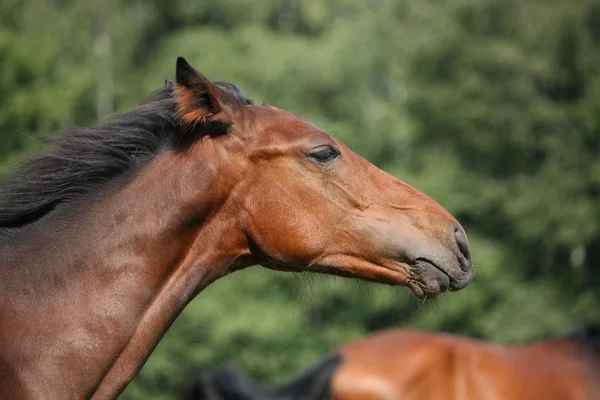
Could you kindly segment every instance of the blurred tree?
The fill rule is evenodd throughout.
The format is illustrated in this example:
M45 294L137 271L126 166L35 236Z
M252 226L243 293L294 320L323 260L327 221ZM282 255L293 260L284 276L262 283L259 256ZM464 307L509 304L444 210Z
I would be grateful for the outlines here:
M596 287L599 282L595 267L599 263L600 211L600 158L598 80L600 64L597 20L600 16L600 4L580 0L570 3L502 0L446 2L423 13L423 4L401 6L408 23L405 29L414 34L425 25L428 29L413 48L407 73L410 77L409 112L417 126L413 152L420 154L412 159L411 166L415 173L426 175L439 186L430 193L460 193L448 205L474 228L511 245L515 256L523 259L514 265L526 278L557 277L570 279L580 284L572 286L575 292ZM441 162L452 165L455 174L434 165Z

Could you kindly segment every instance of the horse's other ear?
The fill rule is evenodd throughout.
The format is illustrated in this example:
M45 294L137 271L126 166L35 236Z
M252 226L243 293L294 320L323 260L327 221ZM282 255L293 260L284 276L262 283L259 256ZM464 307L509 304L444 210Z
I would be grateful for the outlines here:
M299 377L295 379L291 382L276 389L276 395L272 397L278 399L303 400L324 400L330 398L330 383L334 373L342 362L342 355L335 353L323 359Z
M169 91L173 91L175 88L175 84L171 79L167 78L166 78L164 82L164 90Z
M192 130L199 125L203 125L211 128L216 133L221 134L226 132L228 127L232 124L233 118L233 113L236 102L230 95L216 86L200 73L188 64L186 60L182 57L178 57L176 65L176 75L175 98L177 106L177 114L181 121L183 130Z

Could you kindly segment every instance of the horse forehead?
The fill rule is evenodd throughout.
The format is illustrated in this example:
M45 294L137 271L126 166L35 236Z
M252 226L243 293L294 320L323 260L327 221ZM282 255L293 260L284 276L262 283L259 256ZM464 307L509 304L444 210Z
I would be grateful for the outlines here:
M258 112L258 116L265 127L274 128L278 130L290 132L297 132L304 133L317 131L322 133L326 133L314 124L291 112L275 107L268 105L264 105L262 106L257 106Z

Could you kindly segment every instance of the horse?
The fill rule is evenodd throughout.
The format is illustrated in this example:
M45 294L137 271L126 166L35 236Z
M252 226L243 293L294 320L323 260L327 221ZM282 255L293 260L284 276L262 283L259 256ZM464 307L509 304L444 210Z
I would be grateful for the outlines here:
M177 59L174 83L167 82L147 103L90 127L76 127L49 137L54 146L27 161L0 187L0 398L39 399L116 399L140 369L171 324L193 297L218 278L254 264L281 271L307 271L339 275L409 288L418 297L434 297L443 291L463 289L472 279L471 253L465 231L453 216L431 198L376 167L316 126L289 112L266 104L254 105L234 84L214 84L181 57Z
M341 347L339 351L345 360L333 378L331 388L334 400L383 399L396 399L411 400L415 399L482 400L490 399L519 400L600 400L600 354L598 346L598 328L588 327L584 336L578 333L565 337L553 338L521 346L506 346L454 335L400 329L385 331Z
M331 397L323 397L322 391L311 397L299 391L288 390L285 397L269 396L268 400L318 400L329 398L336 400L543 400L600 400L600 327L589 325L568 336L548 339L525 345L507 346L455 335L406 329L393 329L379 332L360 340L343 345L325 360L338 356L342 358L334 372L325 371L323 376L308 375L317 380L327 379L330 385L326 393ZM264 398L262 385L244 380L238 372L228 368L227 373L205 376L205 381L197 381L195 389L199 396L185 398L185 400L258 400ZM213 397L201 397L208 389L213 390ZM276 387L267 393L280 393Z
M179 400L309 400L328 400L330 381L334 371L338 368L342 360L340 354L331 354L320 361L296 378L280 386L268 387L240 378L241 374L236 364L232 360L223 368L213 370L205 369L195 369L191 374Z

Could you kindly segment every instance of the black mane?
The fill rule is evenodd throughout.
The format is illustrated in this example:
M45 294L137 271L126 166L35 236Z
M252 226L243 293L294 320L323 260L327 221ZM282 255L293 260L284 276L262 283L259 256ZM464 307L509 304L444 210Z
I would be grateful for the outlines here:
M175 114L175 102L173 98L173 88L168 86L156 93L151 101L129 112L119 115L108 122L94 127L79 127L55 136L48 137L43 141L56 145L54 149L43 152L22 164L18 173L9 178L7 183L0 185L0 229L17 228L37 220L54 209L60 204L73 201L93 192L97 192L114 179L127 173L134 173L146 165L159 154L175 145L179 137L179 122ZM214 83L243 104L252 104L235 85L224 82Z
M266 400L285 399L290 400L311 399L318 400L328 398L330 382L334 373L340 365L343 360L341 355L337 353L331 353L289 382L279 386L268 386L245 379L235 364L231 361L223 368L215 370L205 370L197 369L191 373L192 382L185 387L181 399L186 400L216 399L223 400Z
M584 323L580 323L572 337L582 342L592 346L596 351L600 352L600 325L594 324Z

